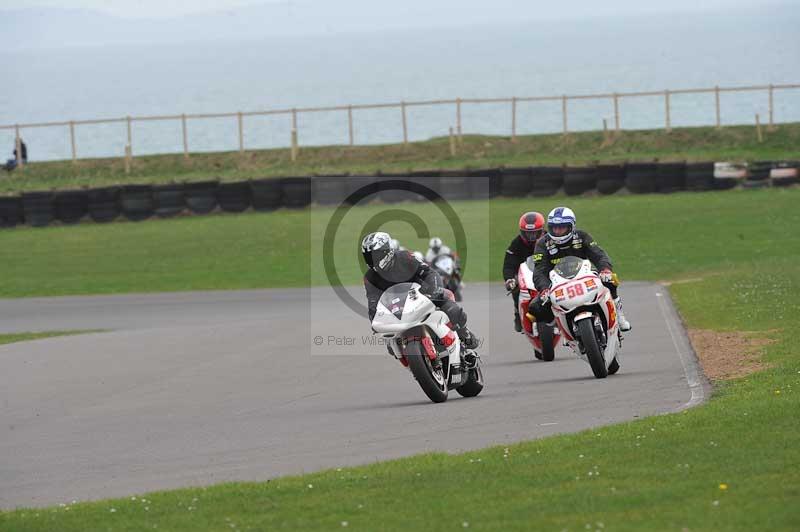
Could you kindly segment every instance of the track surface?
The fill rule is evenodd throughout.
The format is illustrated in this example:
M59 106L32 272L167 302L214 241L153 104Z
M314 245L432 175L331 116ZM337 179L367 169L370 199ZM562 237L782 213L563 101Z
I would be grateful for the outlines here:
M468 286L465 304L473 330L486 339L482 350L487 386L480 398L463 399L452 391L448 403L432 405L408 373L379 346L352 350L373 356L337 355L349 348L326 349L312 346L317 329L370 336L366 319L344 311L329 289L191 293L11 300L0 300L0 332L76 329L107 329L111 331L0 346L0 508L39 506L235 480L256 480L393 458L428 451L459 451L574 431L691 406L704 399L705 386L683 330L663 288L650 284L627 283L623 290L627 314L635 326L625 341L620 374L601 381L592 378L589 366L562 348L553 363L534 361L528 342L511 329L511 303L499 285Z

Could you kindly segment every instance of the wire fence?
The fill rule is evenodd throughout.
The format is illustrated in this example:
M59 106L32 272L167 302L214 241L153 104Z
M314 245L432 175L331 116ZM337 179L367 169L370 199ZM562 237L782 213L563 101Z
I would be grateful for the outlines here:
M409 115L411 108L450 107L453 114L449 127L453 136L461 141L464 129L463 116L465 107L494 104L495 122L507 121L508 133L513 142L517 139L519 124L519 107L521 103L538 102L552 102L560 105L561 131L565 136L570 133L570 107L588 101L610 102L613 106L613 117L609 120L602 118L603 128L617 132L623 130L621 104L623 100L651 97L663 99L663 129L669 133L673 124L673 97L685 95L711 95L706 105L713 106L715 128L722 128L722 112L721 95L727 93L759 93L767 97L767 115L763 123L771 128L776 124L775 109L776 92L800 89L800 84L773 84L732 87L719 87L636 92L619 92L598 94L485 98L463 98L352 105L196 114L183 114L148 116L129 116L106 119L92 119L1 125L0 130L13 130L18 154L23 131L42 128L65 128L73 163L80 159L75 130L80 127L114 124L123 124L126 130L124 157L129 162L133 157L133 125L137 123L158 122L172 122L180 125L183 155L190 158L189 122L216 119L235 119L236 140L240 154L247 150L245 132L246 121L254 117L277 116L283 115L291 118L290 130L284 132L293 160L299 156L299 116L326 113L340 113L343 119L342 132L349 146L355 146L356 114L368 110L399 110L400 126L396 137L406 145L409 141ZM756 114L754 120L760 127L761 117ZM601 118L595 122L599 129Z

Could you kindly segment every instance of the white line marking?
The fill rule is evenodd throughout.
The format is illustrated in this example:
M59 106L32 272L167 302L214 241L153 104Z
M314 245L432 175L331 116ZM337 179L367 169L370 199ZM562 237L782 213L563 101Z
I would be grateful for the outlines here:
M559 423L555 422L551 422L547 423L542 423L538 425L540 426L547 426L556 425Z
M690 355L683 352L679 345L674 328L667 314L666 303L660 293L657 294L658 305L664 318L674 346L683 367L685 376L691 392L691 397L688 402L677 409L678 411L693 407L703 402L705 395L702 382L697 370L697 364L691 364L691 368L687 363L686 356Z

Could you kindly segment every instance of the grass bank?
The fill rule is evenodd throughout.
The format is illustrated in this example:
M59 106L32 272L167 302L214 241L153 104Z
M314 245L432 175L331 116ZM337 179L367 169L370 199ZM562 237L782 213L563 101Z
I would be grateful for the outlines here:
M251 150L242 155L237 152L192 154L188 161L180 154L135 157L130 175L125 173L124 161L119 158L79 160L75 165L71 161L33 162L23 172L17 171L0 180L0 193L34 190L60 189L128 183L156 183L214 178L234 180L274 176L350 173L373 174L378 171L397 172L437 168L452 169L553 164L587 164L595 161L610 162L664 160L775 160L800 158L800 123L779 125L775 131L765 133L764 142L758 143L755 127L749 126L677 128L668 134L661 130L624 131L610 142L605 141L602 132L573 133L565 137L560 134L519 136L514 144L509 137L466 135L455 156L450 155L448 138L437 138L404 146L400 144L352 147L338 146L302 148L297 162L290 161L289 149Z
M322 241L332 209L315 209L144 221L139 223L89 224L68 227L20 228L0 232L0 297L11 297L305 286L327 282L322 273ZM708 273L725 273L746 264L759 264L766 259L787 260L786 249L798 238L791 227L800 227L800 188L780 189L594 198L554 198L451 203L469 239L466 281L499 280L505 246L515 234L519 213L532 209L545 212L565 202L576 211L580 226L590 231L612 256L623 279L678 279ZM427 232L419 236L405 221L390 221L381 227L391 230L409 249L424 249L431 234L440 236L450 243L455 241L449 224L439 210L427 204L402 204L387 211L385 206L373 205L352 209L342 222L335 241L337 271L344 284L359 284L363 267L358 260L357 246L368 224L396 217L397 209L417 216L428 224Z
M328 471L259 483L235 483L90 503L71 503L58 507L0 513L0 530L28 531L139 530L488 530L797 530L800 522L800 432L796 423L800 406L800 355L795 336L800 327L800 272L795 255L800 246L800 210L795 209L800 193L797 189L570 200L583 226L592 230L613 256L625 278L684 280L669 287L689 327L741 331L772 339L763 356L770 369L738 380L716 383L712 401L695 409L579 433L456 455L434 453L362 467ZM512 233L519 210L530 208L546 210L561 199L544 201L497 201L489 209L491 243L485 252L485 278L497 278L503 248ZM235 224L244 236L255 233L247 249L262 249L266 240L277 249L274 261L290 263L286 240L268 236L266 218L273 215L210 218L222 225ZM57 229L10 231L29 244ZM115 268L117 279L130 279L131 262ZM225 272L237 271L234 259L216 264ZM274 283L295 279L292 272L268 277ZM205 218L162 222L179 228ZM290 223L282 238L291 240L296 225ZM146 257L153 250L147 247L127 259ZM190 266L188 275L200 280L199 267ZM228 276L212 277L219 286ZM24 272L4 277L13 281ZM99 287L118 281L108 278Z
M82 330L72 330L70 331L58 331L36 332L26 332L18 333L0 334L0 345L8 344L39 339L64 336L68 336L88 333L91 332L98 332L93 330L86 331Z

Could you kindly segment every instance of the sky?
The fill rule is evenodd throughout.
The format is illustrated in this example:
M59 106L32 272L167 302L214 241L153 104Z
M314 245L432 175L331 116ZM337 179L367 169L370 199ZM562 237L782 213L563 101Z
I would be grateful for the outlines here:
M9 9L54 7L98 10L111 15L126 18L172 18L190 14L232 10L249 5L272 3L284 4L289 3L309 5L335 3L340 0L0 0L0 9ZM737 8L764 4L763 0L706 0L702 2L695 0L606 0L602 2L595 0L563 0L557 3L550 0L520 0L519 5L529 9L534 5L543 18L567 18L579 13L590 16L599 15L612 15L616 13L651 13L655 12L708 10L723 7ZM403 4L397 0L373 0L372 4L384 4L387 16L401 8ZM458 0L431 0L432 4L452 5L455 10L462 2ZM491 9L492 4L491 0L485 0L486 9ZM483 4L480 0L471 4Z

